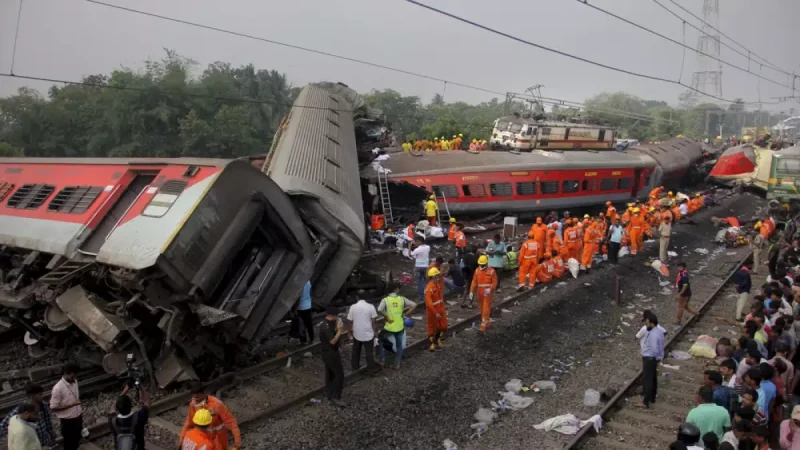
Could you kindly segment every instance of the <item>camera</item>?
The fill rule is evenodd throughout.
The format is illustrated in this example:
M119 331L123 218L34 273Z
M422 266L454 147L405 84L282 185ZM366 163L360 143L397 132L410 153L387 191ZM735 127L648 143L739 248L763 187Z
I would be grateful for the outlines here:
M135 359L133 353L128 353L126 357L127 378L126 383L129 389L134 389L139 390L142 378L142 374L140 369L136 364Z

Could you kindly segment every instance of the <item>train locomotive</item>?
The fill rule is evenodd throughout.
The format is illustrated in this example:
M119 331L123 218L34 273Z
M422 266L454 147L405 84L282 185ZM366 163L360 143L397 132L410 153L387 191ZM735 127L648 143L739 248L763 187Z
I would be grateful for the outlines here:
M557 151L535 150L529 152L472 152L458 151L396 154L380 163L380 170L386 171L390 194L393 200L405 185L415 185L435 194L441 208L444 203L451 214L537 211L600 205L608 201L623 202L646 197L655 186L663 185L670 189L676 189L692 180L703 180L697 162L706 156L700 143L692 139L680 137L653 144L631 147L624 151ZM376 179L375 168L370 168L364 176Z
M282 123L260 169L249 159L228 160L195 158L0 158L0 324L25 328L25 341L33 355L57 347L68 349L77 360L98 365L110 373L125 372L129 355L161 385L211 376L228 367L265 338L294 305L306 281L314 280L314 302L321 307L335 297L363 252L365 232L354 127L354 93L342 84L306 85Z

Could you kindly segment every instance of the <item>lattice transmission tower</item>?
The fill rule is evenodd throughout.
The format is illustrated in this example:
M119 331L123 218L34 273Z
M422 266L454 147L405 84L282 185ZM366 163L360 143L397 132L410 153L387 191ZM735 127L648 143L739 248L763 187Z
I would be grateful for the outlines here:
M720 38L718 30L719 14L719 0L703 0L703 21L702 32L698 38L697 49L704 54L698 53L696 67L693 74L692 87L697 90L691 92L691 96L695 101L703 95L696 91L699 91L722 98L722 69L720 59ZM706 54L718 58L715 61Z

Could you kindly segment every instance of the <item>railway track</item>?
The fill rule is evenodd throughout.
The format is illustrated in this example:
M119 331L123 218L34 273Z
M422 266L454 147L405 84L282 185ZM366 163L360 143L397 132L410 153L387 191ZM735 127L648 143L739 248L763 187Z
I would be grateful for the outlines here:
M721 284L717 287L709 286L693 286L694 298L705 299L701 305L696 307L698 313L677 330L669 332L665 346L665 364L680 367L676 370L659 366L657 402L648 409L638 409L633 406L641 400L641 368L621 368L622 373L634 372L630 378L606 404L598 414L603 417L605 424L598 434L590 426L584 427L563 447L567 449L604 449L635 450L667 448L676 438L678 426L684 421L689 410L695 406L694 397L703 382L704 363L711 360L696 358L685 360L674 360L669 353L675 350L688 351L698 336L704 334L718 339L724 337L734 340L741 334L739 328L717 321L715 317L731 317L735 304L735 286L732 282L733 274L752 256L748 255L736 264L722 263L732 266ZM753 286L761 285L754 280ZM665 317L661 321L670 320Z
M324 367L319 356L319 343L301 348L264 362L232 373L227 373L207 383L207 391L219 397L231 410L236 417L243 432L294 408L324 397L323 373ZM150 423L147 436L148 447L157 450L174 447L185 418L190 395L187 391L163 398L152 404L150 410ZM479 309L461 309L456 300L448 300L449 328L447 337L451 338L458 333L471 329L475 332L480 321ZM404 359L419 351L427 349L426 328L424 318L424 304L420 304L412 315L416 320L416 326L407 329L407 347L404 354ZM494 317L503 314L502 310L513 307L516 303L534 295L540 288L518 293L509 286L504 286L498 296L502 300L494 304ZM89 426L89 449L104 448L110 443L108 423L102 421ZM353 372L350 364L352 345L346 344L341 349L346 386L370 375L366 373L362 356L362 368ZM382 371L381 376L390 376L392 370L387 368ZM445 350L449 343L447 339L444 344Z

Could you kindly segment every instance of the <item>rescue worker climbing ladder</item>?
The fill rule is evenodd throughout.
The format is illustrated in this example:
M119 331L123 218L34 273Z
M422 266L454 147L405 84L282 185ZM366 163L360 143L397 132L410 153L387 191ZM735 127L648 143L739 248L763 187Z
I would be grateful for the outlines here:
M490 325L490 316L491 312L493 295L496 289L498 282L497 272L492 268L488 266L488 258L485 254L478 258L478 268L474 274L469 296L471 300L476 292L481 314L481 322L480 331L484 333Z

